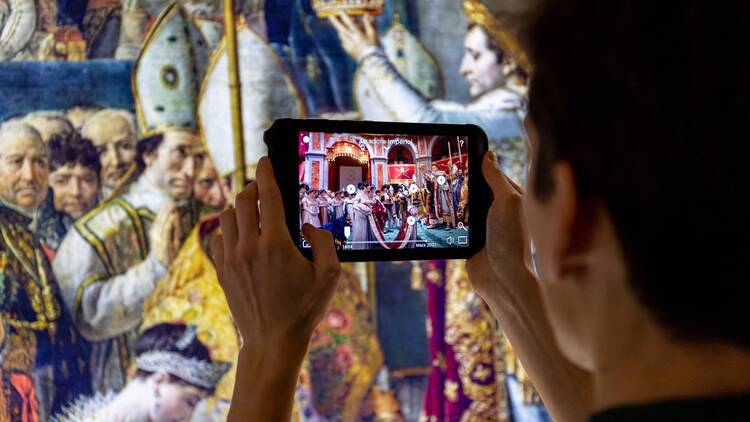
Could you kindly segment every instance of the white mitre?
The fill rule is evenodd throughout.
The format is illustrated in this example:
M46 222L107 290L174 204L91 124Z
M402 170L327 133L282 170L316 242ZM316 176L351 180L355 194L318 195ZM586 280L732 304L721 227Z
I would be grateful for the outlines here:
M160 133L167 129L183 129L197 131L196 105L200 84L206 72L210 49L200 31L184 8L177 3L172 3L163 10L156 23L148 34L134 67L132 83L136 102L136 111L142 136Z
M237 38L244 147L244 161L249 177L254 177L256 162L268 152L262 138L264 133L277 118L304 118L307 113L304 100L282 60L265 40L247 26L244 25L237 29ZM210 66L201 90L198 107L198 113L202 138L220 175L225 176L235 172L234 143L229 82L227 49L224 39L213 53Z

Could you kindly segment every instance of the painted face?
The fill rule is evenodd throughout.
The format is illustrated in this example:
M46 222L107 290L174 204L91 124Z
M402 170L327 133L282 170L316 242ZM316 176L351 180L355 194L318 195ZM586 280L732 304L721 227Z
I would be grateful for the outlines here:
M474 97L478 97L494 89L505 85L507 78L505 74L503 64L495 51L489 49L488 37L485 31L479 26L475 26L467 32L464 45L464 54L459 71L466 79L469 86L470 94Z
M31 212L35 211L45 200L48 188L48 160L43 143L37 138L19 134L19 135L7 138L0 145L0 198L7 203L11 204Z
M130 125L123 117L112 117L107 119L102 118L87 122L83 129L82 136L92 141L100 156L101 166L101 180L102 186L111 189L117 186L130 167L135 162L136 154L136 136Z
M226 203L226 199L221 179L213 165L206 161L198 173L194 183L194 196L200 201L215 208L223 208Z
M165 191L174 199L186 199L192 194L194 180L197 172L201 169L205 156L205 151L197 134L187 131L175 130L165 132L163 139L156 150L144 157L147 169L146 173L151 181L161 189Z
M193 386L178 382L163 382L156 385L155 397L152 410L148 413L152 422L183 422L190 421L195 410L198 405L207 395L205 391Z
M59 167L49 175L49 182L54 194L54 206L56 210L64 212L77 219L90 210L96 205L100 186L99 181L99 177L94 170L83 166L77 163Z

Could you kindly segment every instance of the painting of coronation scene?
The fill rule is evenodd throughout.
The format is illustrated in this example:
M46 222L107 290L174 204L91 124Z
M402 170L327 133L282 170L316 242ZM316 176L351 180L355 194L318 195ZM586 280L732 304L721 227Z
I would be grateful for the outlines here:
M505 174L521 187L527 178L528 150L522 124L527 108L528 62L505 32L513 30L500 9L504 1L441 0L0 0L0 421L224 421L231 403L240 340L211 259L210 240L219 227L218 216L253 175L258 161L266 152L262 133L278 118L318 118L404 122L474 124L483 128ZM293 421L484 421L537 422L551 419L487 305L472 291L463 261L345 263L332 304L314 333L296 385ZM470 235L468 193L468 137L318 133L299 133L299 185L300 221L330 230L341 249L454 248L466 246Z
M378 135L312 132L300 134L300 229L304 223L331 231L339 248L348 250L467 247L469 243L468 212L468 177L467 136L448 137L444 136ZM303 237L301 246L309 247Z

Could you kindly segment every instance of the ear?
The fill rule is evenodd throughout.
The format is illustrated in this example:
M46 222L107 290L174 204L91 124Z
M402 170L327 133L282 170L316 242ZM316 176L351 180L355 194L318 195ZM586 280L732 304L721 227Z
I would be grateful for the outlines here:
M147 167L148 166L149 166L156 160L159 147L158 146L149 152L144 152L143 155L143 161Z
M504 54L501 62L503 74L507 77L511 75L515 74L518 69L518 65L513 57L512 57L508 53Z
M594 204L590 201L583 199L578 190L572 166L566 162L561 162L553 166L552 173L555 187L548 201L551 208L551 227L550 239L553 253L552 257L552 263L556 272L556 280L569 280L574 279L586 269L586 259L592 246L592 235L596 216Z

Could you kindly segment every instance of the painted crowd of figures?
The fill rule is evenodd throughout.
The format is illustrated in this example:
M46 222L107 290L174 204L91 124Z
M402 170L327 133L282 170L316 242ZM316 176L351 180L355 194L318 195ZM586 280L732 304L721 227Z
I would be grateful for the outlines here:
M223 420L231 397L237 353L241 344L211 262L209 240L218 226L216 213L232 202L230 176L236 169L231 140L226 50L219 4L194 2L169 3L132 0L0 1L0 81L7 70L28 69L28 61L40 60L38 69L55 69L55 61L106 59L131 60L133 76L110 82L113 90L128 92L133 104L114 106L96 98L77 103L51 96L34 105L2 103L0 129L0 421L102 421ZM526 72L480 17L471 15L472 0L463 2L469 21L461 70L475 99L470 105L439 100L443 90L436 63L406 26L409 7L402 1L386 0L386 10L400 14L378 40L374 21L342 15L317 20L308 0L244 2L238 9L238 46L247 174L264 152L261 133L277 118L317 116L334 110L349 118L478 124L484 128L505 172L521 185L526 176L527 152L523 130ZM390 421L420 418L431 421L480 419L544 421L544 412L520 370L510 371L511 354L498 345L485 363L498 366L484 380L469 377L457 362L472 349L460 332L479 334L475 327L494 327L485 304L469 290L462 263L431 263L419 267L426 285L429 382L416 412L402 407L387 380L388 364L380 347L373 307L358 274L347 268L330 310L313 337L298 387L294 420ZM353 194L300 188L301 220L320 227L340 220L343 240L373 240L390 248L418 238L418 230L405 223L412 215L427 230L450 230L468 221L467 177L461 168L431 169L415 193L403 185L362 186ZM473 406L478 385L503 397L479 414ZM345 69L348 86L342 91L333 75ZM324 46L334 44L343 55L334 61ZM18 86L0 85L13 95L26 89L17 78ZM75 90L97 92L94 81ZM501 331L493 329L494 341L501 345ZM49 86L64 84L50 76ZM458 309L472 310L468 320ZM324 26L329 36L315 32ZM435 182L443 175L450 183ZM530 408L535 416L523 419Z
M380 188L364 183L359 183L354 192L309 189L309 185L301 184L299 192L300 214L300 223L330 230L336 240L355 249L415 247L414 243L420 241L417 228L410 227L418 224L428 229L452 229L460 226L468 231L468 177L463 169L456 165L452 166L450 175L433 164L431 172L423 168L425 179L422 184L386 184ZM437 182L440 176L446 181L442 184Z

